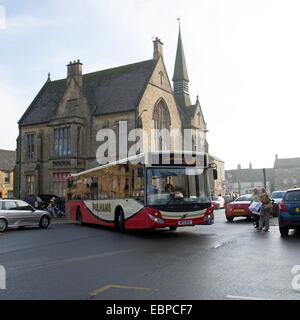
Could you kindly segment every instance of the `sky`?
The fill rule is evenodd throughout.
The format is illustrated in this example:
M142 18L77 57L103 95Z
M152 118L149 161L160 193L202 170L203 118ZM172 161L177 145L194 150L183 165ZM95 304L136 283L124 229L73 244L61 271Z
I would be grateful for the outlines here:
M15 150L18 133L17 123L46 80L49 71L53 80L65 78L67 73L66 65L71 61L79 59L84 63L82 72L86 73L151 59L153 55L153 38L158 36L164 44L164 59L170 80L173 75L178 35L178 16L181 21L181 30L190 82L190 94L193 104L198 94L209 132L207 137L211 154L225 161L225 169L235 169L239 163L244 168L248 168L250 161L254 168L273 167L276 153L281 158L300 157L300 152L297 141L299 136L298 129L300 121L300 58L300 0L294 0L150 0L42 0L0 0L0 106L1 110L0 149Z

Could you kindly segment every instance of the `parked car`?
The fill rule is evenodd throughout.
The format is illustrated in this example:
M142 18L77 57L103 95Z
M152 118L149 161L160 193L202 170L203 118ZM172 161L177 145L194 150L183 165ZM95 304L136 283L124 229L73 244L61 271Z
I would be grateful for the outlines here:
M281 235L286 236L288 235L290 229L300 228L300 188L297 188L293 189L287 190L282 199L282 201L280 205L280 212L278 220L279 222L279 230L281 234Z
M22 200L2 199L0 202L0 232L4 232L7 228L18 227L32 226L36 225L44 229L48 228L51 221L51 215L48 211L37 210L28 203Z
M37 209L43 210L47 208L49 204L51 199L55 199L54 200L57 206L60 210L64 212L65 207L64 204L64 200L63 200L59 197L55 195L45 194L40 194L36 195L30 195L24 200L27 202L32 206Z
M219 196L213 196L212 199L212 204L214 208L214 209L218 209L225 208L225 201L223 197Z
M44 207L44 203L42 199L37 195L28 195L24 200L28 203L33 207L37 209L42 209Z
M248 195L242 195L232 202L227 204L226 206L225 213L226 218L229 222L233 221L235 217L243 217L252 218L253 216L252 212L249 209L249 208L251 201L251 194L246 194Z
M282 201L282 199L286 191L273 191L270 196L270 199L274 200L279 206Z

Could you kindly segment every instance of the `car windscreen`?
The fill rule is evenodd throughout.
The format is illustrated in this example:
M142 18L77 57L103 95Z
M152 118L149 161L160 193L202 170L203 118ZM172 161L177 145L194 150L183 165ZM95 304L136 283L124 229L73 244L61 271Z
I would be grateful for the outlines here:
M270 198L275 199L279 199L283 198L283 196L285 192L273 192L270 197Z
M246 201L251 201L251 196L245 195L246 196L242 196L235 200L235 202Z
M295 191L297 190L293 191L291 191L286 193L285 198L284 200L287 201L300 201L300 190Z

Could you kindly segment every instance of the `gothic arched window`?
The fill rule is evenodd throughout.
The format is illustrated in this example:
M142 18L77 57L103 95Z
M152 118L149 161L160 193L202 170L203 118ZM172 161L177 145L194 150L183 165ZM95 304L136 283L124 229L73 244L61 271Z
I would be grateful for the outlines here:
M169 143L169 137L171 122L170 114L167 106L164 100L162 98L156 105L154 109L153 115L155 134L155 150L166 150L170 148ZM162 129L167 129L165 130Z

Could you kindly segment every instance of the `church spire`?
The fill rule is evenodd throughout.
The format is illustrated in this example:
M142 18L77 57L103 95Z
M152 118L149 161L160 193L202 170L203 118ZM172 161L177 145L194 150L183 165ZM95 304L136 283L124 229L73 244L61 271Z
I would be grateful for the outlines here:
M177 50L175 64L173 79L174 87L174 91L175 97L178 103L181 107L187 107L191 105L191 103L189 95L189 80L186 63L183 45L181 34L181 28L179 24L179 32Z
M189 82L189 79L187 71L186 63L183 45L181 35L181 29L179 25L179 32L178 41L176 58L174 71L173 80L174 82L179 81L185 80L185 81Z

